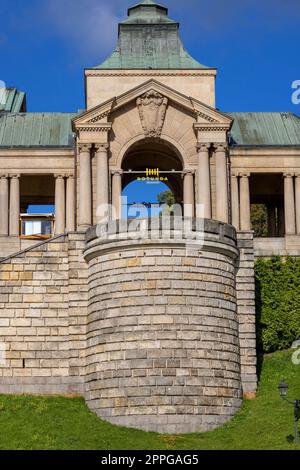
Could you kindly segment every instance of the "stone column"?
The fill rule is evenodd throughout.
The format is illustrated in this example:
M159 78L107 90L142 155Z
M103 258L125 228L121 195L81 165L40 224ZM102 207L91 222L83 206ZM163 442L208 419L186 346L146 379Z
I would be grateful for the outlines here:
M96 217L97 223L104 222L108 219L109 215L108 213L109 195L109 182L108 180L109 176L108 169L108 153L107 155L108 145L100 145L96 153Z
M186 217L194 217L194 178L193 173L191 170L187 170L184 175L183 185L183 189L184 215Z
M74 177L73 175L69 175L68 177L67 175L66 186L66 230L67 232L74 231L75 229L75 190Z
M203 210L199 207L197 210L197 217L202 217L210 219L212 217L211 202L211 191L210 170L209 149L211 146L211 144L199 144L198 147L198 193L197 204L202 207L203 205Z
M55 175L55 235L63 234L65 231L65 218L66 214L65 201L65 180L63 175Z
M238 175L232 174L231 177L231 198L232 218L232 224L238 231L240 227L239 202L239 188Z
M79 147L79 216L78 225L81 230L85 230L92 225L92 185L91 168L91 164L90 145L81 144Z
M115 220L121 219L121 206L122 184L122 172L121 170L113 173L112 180L112 208L113 212L112 215L112 219Z
M9 184L8 175L0 175L0 236L8 236L9 232L9 223L8 225L9 219Z
M225 144L215 145L216 163L216 216L217 220L228 223L229 219L229 205L228 190L227 167L227 163L226 146Z
M9 236L20 236L20 175L12 175L10 182L10 192L9 215Z
M294 179L292 174L284 174L284 195L285 217L285 235L295 235L296 231L295 207L294 186Z
M296 208L296 223L297 235L300 235L300 174L296 174L295 185L295 190Z
M211 186L210 182L209 151L211 144L199 144L198 147L198 193L197 204L204 206L202 211L199 206L197 213L197 217L204 217L207 219L211 219Z
M249 182L250 174L242 174L240 178L240 229L243 231L247 231L251 230L251 219L250 196L250 186Z

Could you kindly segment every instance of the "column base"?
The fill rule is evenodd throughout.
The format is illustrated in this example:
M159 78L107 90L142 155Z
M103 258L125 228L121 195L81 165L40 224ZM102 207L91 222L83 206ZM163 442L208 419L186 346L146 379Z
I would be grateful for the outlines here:
M81 224L83 225L78 225L78 230L82 232L84 232L88 230L92 225L90 224Z

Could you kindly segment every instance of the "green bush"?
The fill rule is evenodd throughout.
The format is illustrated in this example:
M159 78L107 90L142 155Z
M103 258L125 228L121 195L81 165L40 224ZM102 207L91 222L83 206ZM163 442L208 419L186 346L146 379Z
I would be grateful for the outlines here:
M283 258L279 257L273 257L269 259L258 259L255 265L256 287L257 336L258 340L258 350L261 352L271 352L284 349L290 347L293 341L300 338L300 258L290 257Z

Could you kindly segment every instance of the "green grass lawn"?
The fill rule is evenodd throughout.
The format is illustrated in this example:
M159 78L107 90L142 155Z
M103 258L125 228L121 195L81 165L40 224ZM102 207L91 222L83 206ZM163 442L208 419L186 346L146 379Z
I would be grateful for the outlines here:
M150 433L114 426L103 421L89 411L82 398L19 396L0 395L0 449L59 449L82 450L86 449L111 450L167 450L254 449L293 449L294 445L289 436L293 435L293 408L279 398L277 386L283 376L290 386L290 399L300 398L300 365L293 365L290 350L265 356L264 359L257 398L251 401L245 401L240 411L233 420L221 428L211 432L173 436Z

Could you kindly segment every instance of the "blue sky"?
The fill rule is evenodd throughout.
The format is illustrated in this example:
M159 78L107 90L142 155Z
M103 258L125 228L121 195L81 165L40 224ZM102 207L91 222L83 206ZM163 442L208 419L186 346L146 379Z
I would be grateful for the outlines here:
M181 22L181 34L186 47L194 57L206 65L218 67L219 72L217 86L217 106L223 111L290 111L300 114L300 107L291 103L291 82L300 79L300 4L299 0L159 0L169 8L169 15ZM0 78L9 86L14 86L27 92L28 111L76 111L84 107L84 93L83 68L98 64L110 53L116 42L118 21L126 16L126 11L136 0L0 0L1 27L0 32Z
M186 48L201 63L218 69L217 90L217 107L224 111L290 111L300 115L300 106L292 103L292 82L300 79L300 0L160 0L169 10L169 16L181 22L181 35ZM16 87L27 92L28 111L76 111L84 108L84 85L83 74L84 68L99 64L110 54L116 43L118 21L126 17L127 9L138 1L136 0L0 0L1 27L0 32L0 78L10 87ZM142 200L153 201L162 188L144 185ZM130 202L136 201L136 187L134 183L124 191L129 197Z

